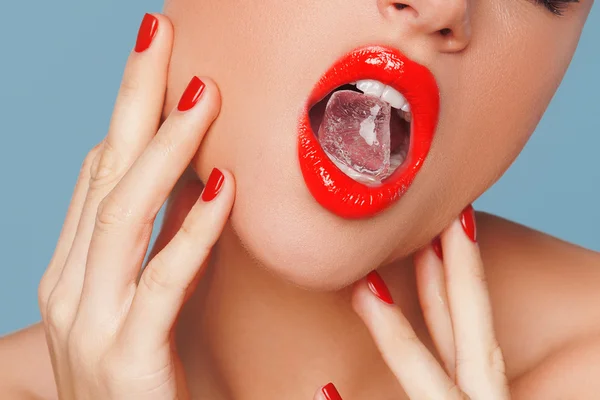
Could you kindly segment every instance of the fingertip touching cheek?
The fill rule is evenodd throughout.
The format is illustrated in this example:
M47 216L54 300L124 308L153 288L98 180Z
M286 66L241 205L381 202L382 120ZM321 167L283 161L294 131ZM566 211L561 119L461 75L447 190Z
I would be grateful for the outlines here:
M195 166L201 178L206 178L215 164L233 171L238 189L231 223L239 240L258 262L297 284L317 288L339 287L356 280L377 266L404 258L435 236L469 203L490 186L509 167L531 135L562 78L573 53L592 2L539 2L528 0L409 0L402 2L374 0L297 1L293 4L272 0L254 4L216 0L170 0L164 7L176 30L170 72L167 108L190 75L209 75L218 84L222 95L222 109L204 142Z

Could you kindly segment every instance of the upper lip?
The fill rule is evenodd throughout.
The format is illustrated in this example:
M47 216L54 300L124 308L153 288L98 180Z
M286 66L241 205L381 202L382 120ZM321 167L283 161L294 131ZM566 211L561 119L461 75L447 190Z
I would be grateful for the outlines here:
M341 217L352 218L369 217L382 211L401 197L407 190L424 161L432 142L437 123L439 111L439 91L434 77L427 68L409 59L394 48L376 45L355 49L338 60L320 79L310 94L300 120L299 139L299 154L300 164L306 184L315 199L323 206ZM353 180L340 171L329 159L321 148L311 127L308 115L311 108L330 93L340 86L363 79L374 79L395 89L404 95L410 105L412 117L410 148L406 159L401 167L397 170L378 187L369 187Z

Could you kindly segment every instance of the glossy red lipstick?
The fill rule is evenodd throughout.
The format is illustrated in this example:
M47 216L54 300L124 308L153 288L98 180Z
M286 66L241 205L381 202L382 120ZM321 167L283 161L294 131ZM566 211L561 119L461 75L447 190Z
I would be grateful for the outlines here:
M300 118L298 152L301 170L306 184L313 197L325 208L341 217L354 219L369 217L382 211L398 200L408 189L428 154L437 124L439 112L439 91L434 77L427 68L407 58L396 49L380 46L370 46L354 50L337 61L321 78L311 93ZM373 79L390 86L404 95L410 105L412 116L409 151L406 158L401 166L379 186L375 187L365 185L352 179L338 169L325 153L312 129L309 114L311 108L330 93L341 86L353 82L366 79Z

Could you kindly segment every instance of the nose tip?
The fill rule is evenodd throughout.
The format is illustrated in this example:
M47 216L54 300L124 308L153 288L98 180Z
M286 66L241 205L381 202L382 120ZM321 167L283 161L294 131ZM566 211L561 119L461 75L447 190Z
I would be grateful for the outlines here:
M379 0L379 6L383 6L388 9L387 15L395 15L399 17L401 13L410 14L413 24L411 24L416 33L424 34L430 36L436 43L439 51L448 52L455 52L463 50L468 44L471 38L471 29L469 7L470 0L407 0L401 1L383 0Z

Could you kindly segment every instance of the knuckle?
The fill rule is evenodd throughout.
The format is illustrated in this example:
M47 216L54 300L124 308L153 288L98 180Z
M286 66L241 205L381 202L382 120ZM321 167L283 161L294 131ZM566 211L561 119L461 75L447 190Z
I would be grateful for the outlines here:
M90 173L90 188L92 190L109 186L114 186L121 176L123 162L121 157L117 150L112 146L108 140L105 140L102 147L101 152L97 153L91 162Z
M131 221L133 213L128 209L120 204L120 202L114 198L114 195L110 194L101 201L97 209L96 222L96 226L100 231L109 232L117 226L121 226Z
M161 257L157 255L147 270L143 273L142 278L142 282L150 292L156 292L163 291L171 286L171 279L169 275L167 266L163 262Z
M70 303L64 298L58 297L54 291L47 302L45 313L45 322L49 329L54 332L63 332L69 329L70 322L74 311L74 309Z
M45 314L49 299L53 289L55 285L54 281L49 270L47 270L42 277L38 285L37 290L38 302L42 316Z
M160 293L168 291L172 292L173 291L179 292L185 295L187 289L186 285L179 284L174 278L170 271L169 265L164 260L159 252L152 261L142 275L141 283L146 287L149 292L154 293Z
M101 142L95 146L89 151L84 160L81 167L80 176L91 176L92 170L97 159L101 154L104 142Z
M60 267L57 263L56 259L53 257L43 274L38 284L37 292L40 305L47 305L48 300L57 283L59 275L61 271Z

